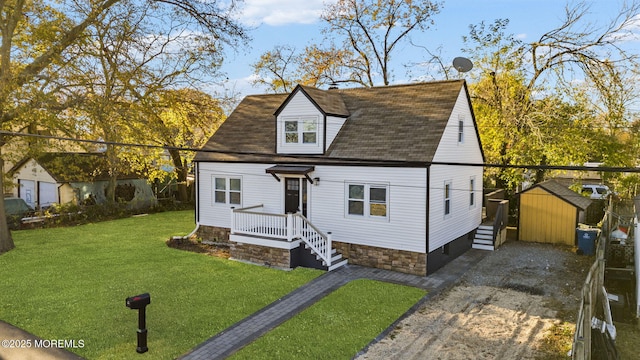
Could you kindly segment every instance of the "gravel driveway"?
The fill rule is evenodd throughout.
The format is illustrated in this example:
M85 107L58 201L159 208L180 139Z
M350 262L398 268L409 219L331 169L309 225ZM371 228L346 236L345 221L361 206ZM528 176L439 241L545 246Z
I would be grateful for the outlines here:
M541 244L510 241L486 257L464 275L459 283L428 301L414 313L399 323L394 330L379 342L370 346L358 359L506 359L565 358L571 344L583 281L594 258L576 255L572 248Z

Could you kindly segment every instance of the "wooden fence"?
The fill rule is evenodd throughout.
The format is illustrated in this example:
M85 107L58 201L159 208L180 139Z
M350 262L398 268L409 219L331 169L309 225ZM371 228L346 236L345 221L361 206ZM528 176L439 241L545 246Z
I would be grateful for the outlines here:
M573 360L588 360L592 358L592 345L595 343L592 332L593 328L603 329L608 326L612 327L613 324L606 290L604 286L604 278L606 262L605 259L605 249L608 235L612 227L613 220L610 212L607 212L603 219L603 224L597 244L595 252L595 260L588 273L583 286L579 312L577 318L571 355Z

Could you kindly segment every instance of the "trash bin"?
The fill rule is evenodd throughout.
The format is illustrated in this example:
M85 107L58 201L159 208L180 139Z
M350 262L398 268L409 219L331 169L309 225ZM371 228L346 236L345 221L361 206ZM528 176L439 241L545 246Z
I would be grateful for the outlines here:
M600 232L600 229L589 229L577 228L578 246L578 254L590 255L594 255L595 249L595 244Z

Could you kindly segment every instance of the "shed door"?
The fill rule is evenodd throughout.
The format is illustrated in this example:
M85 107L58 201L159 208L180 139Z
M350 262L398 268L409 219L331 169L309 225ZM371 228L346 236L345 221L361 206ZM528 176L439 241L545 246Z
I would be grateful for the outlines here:
M35 208L35 181L31 180L27 180L19 179L19 197L23 199L30 207Z

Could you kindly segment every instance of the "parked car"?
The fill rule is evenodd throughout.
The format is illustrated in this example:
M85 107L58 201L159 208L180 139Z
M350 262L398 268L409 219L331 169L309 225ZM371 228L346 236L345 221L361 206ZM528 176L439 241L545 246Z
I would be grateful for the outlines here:
M592 199L601 200L607 199L612 193L608 186L600 184L586 184L582 186L581 193L586 196Z
M30 207L22 198L14 197L7 197L9 198L4 198L5 214L7 218L7 222L9 229L16 229L20 228L22 218L31 216L35 213L33 208Z

